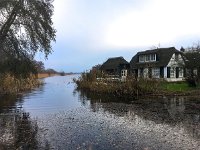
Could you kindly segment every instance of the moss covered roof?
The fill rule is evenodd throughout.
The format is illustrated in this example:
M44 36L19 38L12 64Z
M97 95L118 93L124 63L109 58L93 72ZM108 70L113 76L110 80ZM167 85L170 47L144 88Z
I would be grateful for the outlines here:
M120 66L118 65L125 64L130 64L122 57L112 57L114 58L110 58L105 62L103 63L100 69L102 70L115 69L116 69Z

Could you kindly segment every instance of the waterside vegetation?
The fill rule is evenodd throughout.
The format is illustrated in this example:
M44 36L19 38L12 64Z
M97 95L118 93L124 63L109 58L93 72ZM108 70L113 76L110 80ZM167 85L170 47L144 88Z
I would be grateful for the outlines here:
M37 87L43 83L34 76L36 75L30 75L30 76L25 78L21 77L17 77L7 73L8 74L1 74L0 77L0 94L18 94L27 90L30 90L36 87Z
M82 73L79 79L73 79L77 86L77 89L87 90L98 93L105 94L111 94L122 97L125 96L135 97L136 98L144 96L169 96L180 95L184 96L192 95L196 95L200 94L199 90L199 86L193 87L195 86L189 86L191 85L186 82L175 82L171 83L164 80L150 79L143 79L145 78L135 79L136 78L130 76L128 77L127 78L125 82L124 81L116 80L112 80L108 78L98 78L96 77L100 74L99 73L94 72L90 72L86 73Z

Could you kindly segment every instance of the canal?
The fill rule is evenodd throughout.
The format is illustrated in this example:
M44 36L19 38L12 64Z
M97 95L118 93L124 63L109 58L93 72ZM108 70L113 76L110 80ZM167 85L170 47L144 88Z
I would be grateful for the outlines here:
M97 94L85 91L76 90L76 86L72 81L73 77L77 79L78 75L60 76L45 78L44 81L45 84L29 92L17 97L5 96L0 96L0 150L15 149L68 149L84 149L88 150L117 149L155 150L187 150L191 149L200 150L200 98L196 97L172 97L150 98L145 98L137 100L133 98L120 98L112 96Z

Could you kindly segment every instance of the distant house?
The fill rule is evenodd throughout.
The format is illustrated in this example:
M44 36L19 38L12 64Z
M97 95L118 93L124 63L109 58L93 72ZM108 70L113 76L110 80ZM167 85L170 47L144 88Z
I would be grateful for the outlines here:
M105 62L104 62L100 68L101 71L105 74L109 76L121 77L122 78L126 77L128 73L129 67L129 63L122 57L113 57L115 58L110 58Z
M161 48L139 52L134 56L130 62L130 67L132 74L136 76L134 77L154 78L162 78L168 81L182 81L184 78L184 67L185 63L184 63L182 55L183 53L177 50L173 47L168 47L170 48Z
M198 52L186 52L185 54L184 52L185 59L183 60L185 60L186 76L194 75L198 75L199 77L200 73L200 53Z

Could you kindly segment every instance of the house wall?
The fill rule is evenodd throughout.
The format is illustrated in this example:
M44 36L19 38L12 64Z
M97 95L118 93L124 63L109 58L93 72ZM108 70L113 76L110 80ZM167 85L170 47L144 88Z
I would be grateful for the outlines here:
M172 57L169 62L167 66L163 67L164 74L163 75L163 76L165 80L173 82L174 81L180 81L184 80L184 79L183 75L181 78L181 73L180 68L184 69L183 68L184 64L185 66L182 56L179 54L173 54ZM138 72L138 77L150 78L149 77L149 68L139 68L137 74ZM156 68L151 68L151 73L150 71L152 78L161 78L160 75L160 70L161 72L160 68L154 67ZM169 66L171 70L170 70L170 78L168 78L167 74L167 69ZM143 76L141 76L141 70L143 70ZM178 76L179 76L177 79L177 68L178 70ZM155 73L157 69L157 73L155 75ZM173 78L171 75L174 74ZM174 68L174 73L172 72L171 71L173 71ZM183 70L182 71L183 73Z
M167 76L167 67L164 67L164 77L166 80Z

